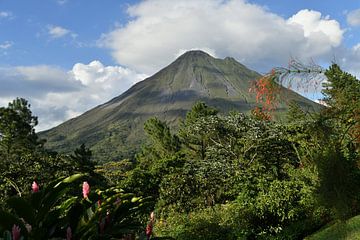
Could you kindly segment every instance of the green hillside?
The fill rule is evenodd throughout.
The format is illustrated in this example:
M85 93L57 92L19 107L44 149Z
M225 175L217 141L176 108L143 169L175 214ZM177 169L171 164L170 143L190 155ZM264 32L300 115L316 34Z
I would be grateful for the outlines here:
M340 239L347 240L359 240L360 238L360 216L357 216L350 219L345 222L339 222L329 226L306 238L305 240L336 240Z
M61 152L69 152L83 143L92 149L96 159L105 162L111 160L119 160L125 158L131 158L144 140L143 124L149 118L155 116L168 122L170 126L175 126L196 101L202 101L211 106L217 108L222 112L233 110L247 113L256 105L255 96L248 91L252 82L259 78L260 74L247 68L232 58L218 59L214 58L202 51L191 51L182 55L169 65L154 75L136 84L124 93L108 102L86 112L80 116L70 120L50 130L40 133L40 137L47 139L47 148ZM317 104L291 91L284 88L281 94L284 101L280 103L277 114L286 111L288 102L294 100L307 109L319 108Z

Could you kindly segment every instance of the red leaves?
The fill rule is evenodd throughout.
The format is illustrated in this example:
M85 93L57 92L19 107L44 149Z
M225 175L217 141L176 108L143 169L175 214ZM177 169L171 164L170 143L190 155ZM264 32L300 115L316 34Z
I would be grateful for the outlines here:
M271 116L269 113L265 112L260 108L259 107L255 107L251 112L253 116L254 116L259 119L267 121L270 121L272 117Z
M277 100L280 89L280 87L275 81L276 77L276 73L274 69L272 69L271 73L268 74L255 81L253 88L249 88L249 92L255 92L256 94L256 102L261 104L262 105L261 114L262 114L261 118L264 118L268 120L272 117L268 114L264 115L266 110L268 112L274 110L277 106L278 102ZM254 115L259 115L260 117L260 108L256 107L253 111Z

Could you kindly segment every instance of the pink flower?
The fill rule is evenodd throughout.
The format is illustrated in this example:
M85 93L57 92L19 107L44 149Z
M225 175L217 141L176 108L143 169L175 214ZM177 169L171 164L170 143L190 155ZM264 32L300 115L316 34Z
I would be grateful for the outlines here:
M33 181L32 186L32 192L34 193L39 191L39 187L37 183L35 182L37 181Z
M21 229L19 228L20 227L14 224L12 228L12 239L15 240L19 240L21 235L20 234Z
M67 231L66 240L71 240L72 238L72 231L70 225L67 229Z
M90 187L88 183L87 182L83 182L82 193L83 191L83 196L84 198L88 198L88 196L90 192Z
M147 239L151 239L150 238L152 234L153 228L153 224L151 221L146 227L145 234L146 232Z
M154 212L151 212L150 217L150 221L154 221L155 220L155 216Z

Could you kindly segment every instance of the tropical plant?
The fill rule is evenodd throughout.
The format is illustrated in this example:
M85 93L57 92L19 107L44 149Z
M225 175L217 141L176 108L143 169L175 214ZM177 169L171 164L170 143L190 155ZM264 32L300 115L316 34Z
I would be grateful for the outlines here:
M140 232L144 226L141 213L148 212L149 199L139 197L116 188L112 188L104 190L90 191L90 185L86 182L83 183L83 195L78 194L74 196L71 192L81 192L79 191L73 191L78 188L80 181L85 179L89 176L82 174L76 174L69 177L60 179L51 183L46 187L40 190L35 182L33 184L33 193L27 196L18 196L9 198L6 202L7 204L7 210L1 210L0 215L0 231L7 236L12 228L18 229L21 236L25 239L38 239L63 238L67 236L67 239L92 239L116 237L122 237L128 234L134 234Z

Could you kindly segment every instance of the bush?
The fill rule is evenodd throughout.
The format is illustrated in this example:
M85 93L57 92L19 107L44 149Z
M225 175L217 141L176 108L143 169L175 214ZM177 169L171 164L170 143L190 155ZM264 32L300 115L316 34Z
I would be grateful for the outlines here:
M224 205L217 205L213 207L187 213L183 213L171 212L165 220L161 219L156 223L155 230L155 235L163 237L170 237L174 239L189 240L215 240L222 239L227 240L240 239L244 239L243 229L239 225L234 216L233 210L231 204L226 204Z

